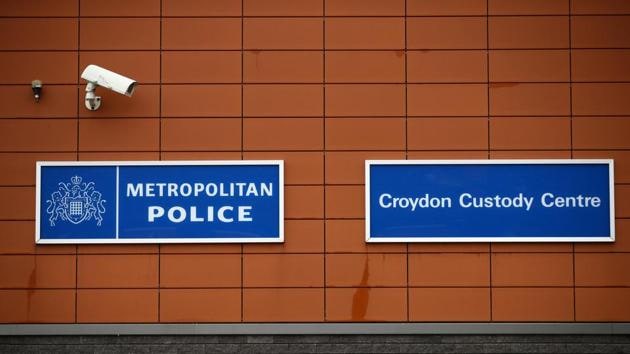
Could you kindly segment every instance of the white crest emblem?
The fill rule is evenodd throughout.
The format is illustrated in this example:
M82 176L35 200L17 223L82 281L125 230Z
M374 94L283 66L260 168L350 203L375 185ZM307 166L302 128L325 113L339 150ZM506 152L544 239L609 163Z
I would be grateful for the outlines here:
M49 214L49 221L51 226L55 226L55 222L59 219L70 222L73 224L79 224L93 218L97 221L97 226L101 226L103 219L102 215L106 210L103 204L107 201L102 198L102 194L94 189L94 182L82 183L82 177L78 176L73 176L70 183L59 182L59 190L52 193L51 198L45 201L48 205L46 212Z

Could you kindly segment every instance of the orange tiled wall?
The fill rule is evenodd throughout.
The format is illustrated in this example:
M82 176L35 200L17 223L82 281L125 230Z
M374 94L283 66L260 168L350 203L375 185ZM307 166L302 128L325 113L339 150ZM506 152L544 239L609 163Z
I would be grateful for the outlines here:
M614 0L111 0L0 0L0 322L88 323L93 322L502 321L630 321L630 1ZM365 244L363 240L363 160L368 159L478 158L615 158L618 240L613 244ZM282 159L286 161L286 242L281 245L140 245L34 246L34 160L77 160ZM83 107L84 84L78 73L91 62L136 78L141 84L131 99L99 89L104 102L100 111L90 112ZM34 103L29 84L32 79L44 80L44 96L39 104Z

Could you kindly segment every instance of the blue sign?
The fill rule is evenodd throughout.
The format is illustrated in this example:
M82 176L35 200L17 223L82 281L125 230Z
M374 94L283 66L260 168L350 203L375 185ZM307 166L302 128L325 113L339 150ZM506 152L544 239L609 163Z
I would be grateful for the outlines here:
M417 161L401 160L397 161L366 161L366 241L371 242L519 242L545 241L549 242L576 241L614 241L614 181L612 160L491 160Z
M36 242L41 243L158 243L283 242L283 161L193 161L181 162L163 161L159 162L37 162Z

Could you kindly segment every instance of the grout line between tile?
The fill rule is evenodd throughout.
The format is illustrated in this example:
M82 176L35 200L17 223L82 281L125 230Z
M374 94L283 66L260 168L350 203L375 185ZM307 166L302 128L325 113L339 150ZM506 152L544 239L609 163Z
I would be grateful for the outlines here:
M244 160L244 81L244 26L245 0L241 0L241 16L240 20L241 24L241 46L240 50L241 58L240 97L240 108L241 112L240 119L240 150L241 160ZM240 244L240 249L240 321L244 323L244 245Z
M570 138L570 156L572 160L574 157L573 134L573 91L572 62L572 17L571 13L572 5L572 0L568 0L569 11L568 22L569 60L569 108L570 118L569 116L570 126L569 132ZM577 317L576 294L576 262L575 264L576 254L575 250L577 245L573 241L572 246L572 268L573 294L573 321L576 321Z
M77 0L77 52L76 95L76 99L75 103L77 107L76 114L77 125L76 132L76 160L79 161L80 137L80 109L82 100L80 87L81 82L79 78L79 74L81 71L81 65L80 61L81 55L80 41L81 37L81 0ZM79 245L75 245L75 274L74 309L74 322L78 324L78 295L79 259Z
M404 78L405 82L404 87L404 101L405 123L404 127L405 133L405 159L409 159L409 150L408 145L409 137L408 120L409 116L408 107L408 83L409 85L408 71L408 0L405 0L404 17ZM406 243L405 247L406 277L406 321L410 322L410 289L409 274L410 270L409 265L409 243ZM365 203L369 202L367 199Z
M482 81L379 81L342 81L328 82L327 84L331 86L393 86L414 85L418 86L425 85L475 85L496 84L497 86L504 85L567 85L576 84L599 85L625 85L630 84L629 80L608 81L602 80L580 81L574 81L570 80L564 81L492 81L488 80ZM156 86L160 85L167 86L235 86L239 85L260 86L316 86L321 85L321 82L305 81L288 81L266 82L221 82L217 81L213 82L172 82L164 83L159 81L157 82L145 82L142 86ZM9 87L22 88L24 84L17 82L9 82L7 83L0 83L0 87ZM47 86L56 87L77 86L76 80L74 83L48 83ZM407 51L404 49L399 50L391 50L387 52L396 52ZM84 117L89 119L91 117Z
M628 50L628 47L549 47L545 48L535 47L501 47L499 48L491 48L492 50L503 51L543 51L578 50ZM210 48L196 48L174 49L164 48L163 52L240 52L241 48L226 48L222 49ZM360 48L346 49L328 48L327 52L369 52L400 51L405 49L401 47L388 47L386 48ZM444 51L482 51L487 48L473 47L449 48L442 48L428 47L426 48L408 48L407 50L411 52L420 52L433 51L437 52ZM258 51L281 52L293 52L297 51L312 52L321 52L322 48L264 48L250 47L243 50ZM78 50L74 48L64 49L31 49L24 48L20 49L0 49L0 53L9 52L64 52L73 53ZM93 49L85 50L85 52L160 52L159 48L153 48L149 49Z
M323 220L324 224L323 241L323 290L323 304L324 312L322 317L324 322L328 322L327 315L327 275L326 271L327 259L327 245L326 240L327 236L326 229L327 224L326 203L326 159L327 155L326 136L326 123L327 119L326 102L326 40L326 0L322 0L322 70L322 103L323 107L322 112L323 117L322 122L323 127L322 132L323 162L323 207Z
M214 16L210 15L204 16L199 15L173 16L156 16L138 15L134 16L124 15L96 16L92 15L88 16L83 16L83 18L92 20L105 19L157 19L161 18L168 19L242 19L277 19L281 20L302 19L315 19L323 17L319 15L235 15L228 15ZM410 18L482 18L486 16L493 18L519 18L542 17L567 17L571 12L565 13L542 13L536 14L528 13L476 14L472 13L466 14L424 14L406 15ZM332 19L361 19L363 18L370 19L374 18L393 19L401 18L402 14L382 15L364 15L339 14L335 15L323 15ZM0 15L0 19L31 19L35 20L52 19L74 19L76 16L10 16ZM579 17L629 17L630 13L586 13L572 14L572 16Z
M491 110L490 79L490 29L489 0L486 0L486 63L487 95L487 151L488 149L487 158L491 159L491 150L490 131L491 127L490 123L491 115ZM489 277L488 281L489 287L489 321L493 321L494 314L493 313L493 285L492 278L493 280L492 267L492 242L488 243L489 258L488 256Z
M162 144L163 140L162 119L162 71L163 73L162 66L163 65L162 58L163 32L162 20L163 12L163 0L160 0L160 12L159 35L160 50L159 61L159 81L158 114L158 156L159 160L162 160ZM157 256L158 260L157 265L158 286L157 293L158 291L157 308L157 322L161 322L161 253L162 245L158 243L157 252Z

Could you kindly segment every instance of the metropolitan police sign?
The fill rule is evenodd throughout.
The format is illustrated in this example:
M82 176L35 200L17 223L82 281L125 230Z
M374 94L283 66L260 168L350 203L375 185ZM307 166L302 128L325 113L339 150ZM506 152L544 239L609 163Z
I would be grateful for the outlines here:
M222 242L283 242L283 161L219 161L168 162L37 162L36 243L167 243Z
M614 181L612 160L466 160L438 161L422 160L416 161L400 160L396 161L366 161L366 241L371 242L457 242L606 241L614 241Z

